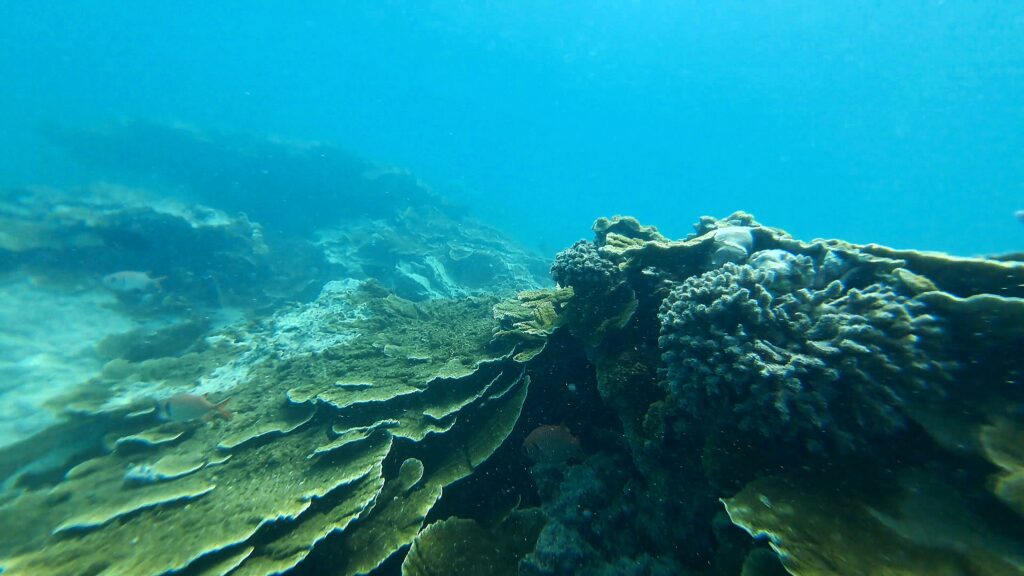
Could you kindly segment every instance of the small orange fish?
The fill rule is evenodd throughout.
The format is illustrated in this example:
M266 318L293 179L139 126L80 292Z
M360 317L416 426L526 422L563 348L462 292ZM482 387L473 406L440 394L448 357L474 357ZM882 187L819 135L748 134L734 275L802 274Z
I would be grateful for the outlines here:
M204 396L189 394L178 394L157 402L157 417L163 421L180 422L191 421L199 418L210 420L217 416L229 421L233 414L224 407L230 401L230 396L215 404L211 402Z
M535 463L562 463L572 460L582 461L585 457L579 440L565 425L543 425L533 430L526 438L523 443L523 449L527 456Z
M111 290L119 292L141 292L148 291L152 289L158 290L162 289L160 283L168 278L165 276L154 278L150 277L149 272L127 271L121 271L104 276L102 280L103 285Z

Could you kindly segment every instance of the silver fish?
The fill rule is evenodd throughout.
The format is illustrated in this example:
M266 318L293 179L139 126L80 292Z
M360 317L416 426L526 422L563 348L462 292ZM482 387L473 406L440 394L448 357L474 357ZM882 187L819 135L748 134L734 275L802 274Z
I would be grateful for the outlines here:
M210 401L204 396L189 394L178 394L157 402L157 415L161 420L175 422L184 422L201 418L209 420L215 417L220 417L226 420L230 420L233 414L224 407L229 402L230 397L215 404Z
M102 282L104 286L111 290L119 292L142 292L152 290L158 290L162 289L160 283L167 278L166 276L155 278L151 277L148 272L130 271L122 271L110 274L103 277Z

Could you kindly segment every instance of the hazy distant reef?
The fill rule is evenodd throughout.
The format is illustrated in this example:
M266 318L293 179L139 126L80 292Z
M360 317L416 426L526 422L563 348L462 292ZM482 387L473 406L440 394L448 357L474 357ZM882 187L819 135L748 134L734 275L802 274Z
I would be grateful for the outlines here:
M258 258L246 250L214 244L201 249L208 240L197 235L163 234L143 220L115 233L130 233L137 243L156 244L194 257L214 254L277 268L267 277L251 277L251 270L226 270L255 291L299 269L311 290L301 296L313 297L325 280L340 278L373 278L404 297L417 300L468 295L483 292L513 292L549 285L545 260L517 245L503 233L472 218L471 210L454 204L406 170L364 160L338 146L319 142L292 142L276 139L205 131L144 121L125 121L90 130L56 130L48 134L56 146L94 173L97 180L153 192L152 197L172 198L191 211L213 211L224 221L237 222L236 228L252 227L265 254ZM131 262L132 267L177 279L155 258L150 262ZM296 297L295 289L275 285L274 295ZM82 194L89 203L92 190Z

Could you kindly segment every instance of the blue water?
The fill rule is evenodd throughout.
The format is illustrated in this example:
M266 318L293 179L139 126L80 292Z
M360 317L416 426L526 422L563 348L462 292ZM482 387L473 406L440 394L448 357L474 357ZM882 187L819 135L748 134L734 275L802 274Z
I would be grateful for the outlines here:
M348 1L293 5L244 2L6 2L0 5L0 185L77 182L79 168L40 135L43 127L84 127L130 118L263 136L337 143L360 156L404 167L532 246L551 253L583 236L594 217L626 212L679 237L700 214L724 215L739 208L803 238L821 236L972 254L1024 250L1024 227L1012 215L1024 205L1024 6L1014 2L781 1L764 3L729 1L570 2Z

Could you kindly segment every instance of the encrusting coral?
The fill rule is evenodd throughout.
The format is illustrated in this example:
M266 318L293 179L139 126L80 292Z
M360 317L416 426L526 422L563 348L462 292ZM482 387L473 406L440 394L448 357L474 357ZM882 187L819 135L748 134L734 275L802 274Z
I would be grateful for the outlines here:
M766 539L777 552L789 573L801 576L825 576L837 572L856 574L976 574L984 576L1024 574L1024 558L1012 530L1003 535L968 505L961 494L932 473L919 470L904 470L895 489L866 493L853 483L832 478L825 482L787 477L765 477L749 484L738 494L722 501L733 521L756 537Z

